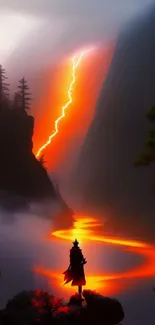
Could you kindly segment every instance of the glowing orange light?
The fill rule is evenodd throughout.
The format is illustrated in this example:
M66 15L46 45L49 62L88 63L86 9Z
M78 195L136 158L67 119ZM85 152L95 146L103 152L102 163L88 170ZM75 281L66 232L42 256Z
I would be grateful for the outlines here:
M48 71L41 71L38 76L46 85L46 87L42 87L38 82L38 96L33 102L32 113L35 117L35 125L33 139L33 152L35 156L42 145L48 140L49 136L55 132L55 121L62 113L62 107L68 100L68 91L70 83L72 79L72 60L73 55L79 58L79 54L83 51L84 55L76 71L76 81L73 88L72 97L73 101L72 103L65 112L65 116L60 122L58 126L59 130L58 134L53 138L51 142L42 153L46 162L46 167L53 172L59 170L60 165L64 167L63 171L70 170L72 167L72 155L74 156L73 146L76 142L76 152L79 151L95 113L95 109L99 94L108 72L115 48L115 44L114 42L107 44L102 47L90 45L86 47L78 49L77 52L70 53L70 58L66 60L63 56L53 65L52 61Z
M96 219L90 218L78 218L74 223L73 229L69 229L59 230L51 233L51 236L57 237L57 238L71 241L75 239L76 237L81 242L95 241L96 242L104 242L108 244L118 245L125 246L141 248L150 248L150 245L149 245L145 243L132 240L121 239L111 238L105 237L98 234L91 230L90 228L94 228L102 226L102 224L98 223Z
M108 244L113 245L118 245L122 247L126 247L126 251L138 254L144 257L143 265L139 265L125 272L120 273L95 275L89 274L87 276L87 283L85 289L101 290L100 292L108 293L119 292L121 287L121 284L116 283L116 280L126 280L135 279L148 277L155 276L155 248L154 246L144 242L137 241L119 238L115 238L105 237L101 234L101 225L96 219L87 217L89 218L77 218L73 224L73 228L55 231L50 234L50 239L58 238L62 240L72 241L76 238L81 242L99 242ZM54 278L54 282L59 289L63 284L63 278L62 271L57 272L47 269L37 267L33 270L38 274L46 276L50 279ZM69 290L76 290L68 284L64 287Z
M87 51L82 51L79 56L77 56L75 55L72 59L72 80L69 87L68 94L68 100L66 104L62 107L62 114L55 122L55 129L54 133L49 136L49 138L45 144L39 149L36 155L37 159L38 158L43 150L50 144L52 139L55 137L59 130L58 127L59 123L65 116L65 111L72 102L73 101L72 96L73 87L75 83L76 79L76 70L80 63L82 59L82 58L86 52Z
M117 287L117 283L113 281L120 280L131 280L140 278L144 278L148 277L155 276L155 246L151 249L135 249L133 246L129 251L133 252L133 253L142 255L145 259L144 264L136 267L128 271L121 273L113 273L97 275L89 274L87 276L87 282L85 288L86 289L97 290L99 289L101 293L105 292L109 293L111 290L112 294L116 289L116 286L117 288L117 292L120 292L121 287L121 283L119 281L119 286ZM63 286L64 282L63 276L62 274L62 270L55 272L53 270L37 267L33 269L37 273L41 275L46 276L50 279L54 279L55 286L59 288ZM75 291L75 287L71 287L70 283L66 285L65 284L64 288L70 291ZM125 288L127 285L126 283Z

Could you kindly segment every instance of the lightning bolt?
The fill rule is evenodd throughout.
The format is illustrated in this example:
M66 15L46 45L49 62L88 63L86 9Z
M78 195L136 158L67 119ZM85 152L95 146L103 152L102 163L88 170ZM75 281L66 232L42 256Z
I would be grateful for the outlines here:
M59 123L65 116L65 112L67 108L71 105L73 101L72 96L73 87L76 81L76 70L78 67L84 55L87 51L83 51L77 56L76 54L72 59L72 78L68 91L68 100L66 104L62 107L62 113L60 117L55 121L55 129L54 133L50 135L47 141L38 151L36 155L37 158L39 158L43 150L50 144L52 140L56 135L59 131Z

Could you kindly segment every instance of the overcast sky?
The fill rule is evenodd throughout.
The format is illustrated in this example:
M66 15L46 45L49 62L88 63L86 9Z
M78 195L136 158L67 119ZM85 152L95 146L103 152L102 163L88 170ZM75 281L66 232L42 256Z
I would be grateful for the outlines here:
M50 16L53 15L70 18L74 16L78 17L82 17L86 18L90 15L91 17L95 18L96 15L103 18L108 18L107 13L109 17L111 14L114 19L115 13L121 17L123 13L124 14L129 14L135 11L141 7L149 4L152 0L129 0L131 1L123 0L116 0L118 1L112 0L29 0L25 1L17 0L0 0L1 7L10 9L14 9L21 12L28 13L40 16L52 17Z
M5 62L12 54L19 59L25 52L25 58L27 62L31 61L35 65L39 65L41 60L48 61L51 55L65 54L66 50L74 50L74 48L92 43L102 43L107 41L116 37L119 30L123 23L146 6L153 2L153 0L77 0L29 0L25 1L17 0L0 0L0 59Z

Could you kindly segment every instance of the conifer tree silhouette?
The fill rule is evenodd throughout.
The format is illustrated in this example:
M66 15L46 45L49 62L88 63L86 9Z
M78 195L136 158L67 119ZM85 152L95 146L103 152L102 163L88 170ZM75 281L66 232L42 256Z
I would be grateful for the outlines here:
M9 95L9 84L4 81L7 79L8 79L5 74L6 74L5 68L4 70L1 64L0 66L0 108L2 108L6 99L8 99Z
M144 149L142 153L136 157L134 164L137 166L145 165L144 166L150 165L150 164L155 162L155 106L154 106L146 112L146 117L151 124L151 126L148 131L147 137L146 137L144 145Z
M31 96L31 93L28 92L29 88L29 87L27 83L27 82L24 77L20 80L19 81L19 86L18 84L19 91L15 94L16 98L18 101L20 107L23 111L27 111L30 107L30 101L33 99L29 96Z

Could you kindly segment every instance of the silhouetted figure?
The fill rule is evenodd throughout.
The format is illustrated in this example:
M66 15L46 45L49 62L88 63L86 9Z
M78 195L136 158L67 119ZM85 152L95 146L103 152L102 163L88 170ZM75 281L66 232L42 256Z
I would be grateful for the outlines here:
M70 251L70 264L68 268L63 274L64 274L64 278L65 284L66 284L72 281L71 285L74 286L78 286L79 292L79 294L82 294L82 286L86 285L86 283L84 271L84 264L86 264L87 263L85 258L84 258L81 250L78 245L79 245L78 241L76 239L73 243L73 246Z

